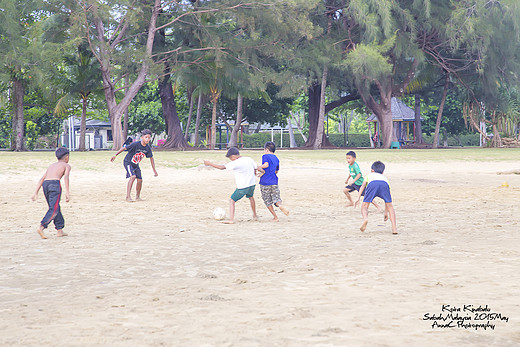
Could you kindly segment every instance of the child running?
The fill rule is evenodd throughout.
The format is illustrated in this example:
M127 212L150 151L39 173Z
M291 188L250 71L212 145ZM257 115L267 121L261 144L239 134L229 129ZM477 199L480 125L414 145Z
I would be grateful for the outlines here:
M35 192L32 197L33 202L37 199L38 193L40 188L43 187L43 192L49 207L47 212L37 229L38 233L42 239L47 239L43 231L47 228L51 221L53 221L59 237L67 236L67 234L63 232L64 224L64 219L59 205L62 191L60 181L62 177L64 177L66 201L68 203L70 199L69 186L69 175L72 167L68 164L69 160L69 150L60 146L55 152L58 162L51 164L45 173L39 181Z
M346 153L346 159L349 165L349 176L345 182L346 186L343 191L349 201L347 207L353 206L354 204L350 194L352 192L355 190L360 192L359 197L363 196L365 192L361 192L360 189L364 181L360 168L356 161L356 154L353 150ZM380 210L379 205L374 202L371 203L376 207L379 212ZM353 182L349 185L348 183L351 177Z
M136 189L136 197L135 201L142 201L141 197L142 181L143 181L140 167L139 166L140 161L145 157L150 158L150 162L155 176L158 176L155 166L154 160L151 147L149 144L152 133L148 128L142 131L140 140L123 146L111 159L112 163L120 153L126 150L128 152L125 157L123 162L126 172L126 178L129 178L127 188L126 201L133 202L131 198L131 190L134 182L137 178Z
M289 211L282 205L282 201L280 197L280 193L277 174L279 170L279 160L275 154L276 147L275 143L269 141L264 144L264 154L262 157L262 164L260 168L265 170L265 172L260 178L260 187L263 201L273 216L273 221L278 222L279 220L275 212L273 205L278 207L286 216L289 215Z
M234 171L237 188L231 196L229 203L229 208L230 212L229 216L229 220L222 222L226 224L234 224L235 208L235 203L244 196L249 199L255 222L258 218L256 212L256 206L254 198L254 191L256 183L256 172L258 171L264 173L263 169L259 168L253 159L249 157L241 157L239 151L236 147L230 147L225 157L230 158L230 162L224 165L216 164L204 159L204 165L213 167L222 170L232 170Z
M371 172L363 183L360 189L360 193L363 193L366 186L366 191L364 195L364 200L362 204L361 211L363 222L360 228L361 232L365 231L368 223L368 207L376 196L382 198L385 202L384 221L387 221L389 217L392 224L392 233L397 234L395 209L393 208L388 179L383 174L386 166L381 161L377 161L372 164ZM357 206L361 198L361 194L355 204Z

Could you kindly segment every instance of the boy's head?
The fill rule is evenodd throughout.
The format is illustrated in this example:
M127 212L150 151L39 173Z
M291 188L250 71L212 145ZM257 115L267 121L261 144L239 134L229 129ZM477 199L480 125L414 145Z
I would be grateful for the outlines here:
M276 147L275 143L270 141L267 141L264 146L264 150L269 152L271 153L275 153Z
M69 151L68 149L64 147L61 147L56 150L55 154L58 160L62 160L68 162L69 155Z
M383 174L383 173L385 169L385 164L380 161L377 161L373 163L371 167L372 171L376 172L377 173Z
M147 129L144 129L141 133L141 141L144 146L150 142L152 133L151 130Z
M353 151L348 151L346 155L346 159L349 165L351 165L355 162L356 158L356 153Z
M230 159L231 160L236 160L240 155L239 150L235 147L230 147L227 152L226 157Z

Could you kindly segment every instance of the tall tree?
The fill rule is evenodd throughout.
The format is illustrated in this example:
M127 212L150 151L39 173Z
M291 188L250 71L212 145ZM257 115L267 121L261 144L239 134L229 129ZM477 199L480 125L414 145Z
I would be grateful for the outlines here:
M68 94L59 99L55 108L55 113L59 115L66 114L73 100L79 97L81 101L80 135L79 150L86 151L86 140L85 142L86 132L87 108L89 99L92 94L101 92L101 77L98 63L93 57L90 51L83 45L79 45L77 53L73 56L65 56L65 66L67 69L63 80L64 88Z

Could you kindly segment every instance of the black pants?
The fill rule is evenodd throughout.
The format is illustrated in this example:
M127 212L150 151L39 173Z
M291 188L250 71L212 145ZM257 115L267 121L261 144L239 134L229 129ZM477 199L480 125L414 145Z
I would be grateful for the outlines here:
M59 180L45 180L42 185L44 194L48 204L49 208L46 214L42 220L41 224L45 229L54 219L54 225L57 230L63 229L64 225L64 219L61 213L60 204L59 206L61 195L61 186Z

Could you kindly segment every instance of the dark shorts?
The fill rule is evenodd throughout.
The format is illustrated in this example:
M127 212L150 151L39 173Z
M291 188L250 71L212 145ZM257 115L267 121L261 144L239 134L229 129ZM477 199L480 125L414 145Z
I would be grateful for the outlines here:
M123 164L125 168L126 172L126 178L128 178L132 176L134 176L138 179L142 179L141 171L139 166L138 165L136 166L130 163L124 162Z
M237 188L231 196L231 199L236 202L237 201L244 197L249 198L253 197L254 193L255 185L252 185L252 186L245 188L239 189Z
M361 187L361 185L359 185L352 183L354 184L348 185L344 188L349 189L349 192L353 192L355 190L359 192L359 191ZM361 195L362 196L366 195L365 194L366 188Z
M372 202L375 197L379 197L385 201L385 203L391 203L392 201L390 190L388 183L384 181L371 181L366 187L363 202Z

